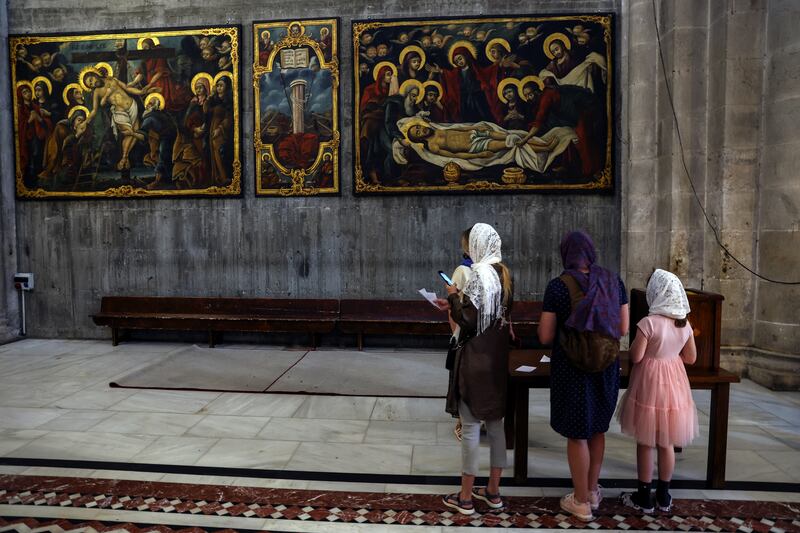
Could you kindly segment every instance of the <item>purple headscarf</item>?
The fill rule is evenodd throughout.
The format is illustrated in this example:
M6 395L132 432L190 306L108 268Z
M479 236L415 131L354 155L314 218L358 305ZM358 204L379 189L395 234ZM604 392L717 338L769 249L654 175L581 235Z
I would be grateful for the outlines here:
M566 234L559 245L565 274L571 275L578 283L586 296L573 310L565 325L580 331L593 331L619 339L620 311L618 276L614 273L595 264L596 254L594 245L589 235L582 231L573 231ZM580 272L580 268L589 268L589 273Z

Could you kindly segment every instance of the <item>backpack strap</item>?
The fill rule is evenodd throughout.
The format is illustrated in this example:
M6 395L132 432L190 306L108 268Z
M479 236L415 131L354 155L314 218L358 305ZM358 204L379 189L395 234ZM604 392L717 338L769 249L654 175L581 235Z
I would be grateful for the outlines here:
M576 280L570 274L564 273L558 278L565 284L568 289L570 295L571 305L572 309L574 310L578 303L583 299L585 295Z

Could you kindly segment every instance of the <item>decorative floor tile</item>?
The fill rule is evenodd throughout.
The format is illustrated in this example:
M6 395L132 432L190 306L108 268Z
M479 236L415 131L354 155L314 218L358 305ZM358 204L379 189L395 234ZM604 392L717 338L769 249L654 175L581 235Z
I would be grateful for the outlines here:
M283 521L421 526L446 526L504 528L611 530L743 532L800 532L796 504L776 502L677 499L670 514L640 515L607 498L592 522L585 523L562 513L557 497L507 497L507 507L498 512L490 512L478 503L478 513L468 516L450 512L442 503L439 495L306 490L100 479L14 475L1 475L0 480L0 507L11 508L69 507L90 510L118 509L136 512L252 519L254 528L265 518ZM21 519L0 519L0 531L56 531L54 523L31 518ZM64 530L103 531L104 524L90 525L67 521L57 526ZM140 524L132 518L138 529L123 529L130 532L142 531ZM167 526L157 526L162 531L173 531Z

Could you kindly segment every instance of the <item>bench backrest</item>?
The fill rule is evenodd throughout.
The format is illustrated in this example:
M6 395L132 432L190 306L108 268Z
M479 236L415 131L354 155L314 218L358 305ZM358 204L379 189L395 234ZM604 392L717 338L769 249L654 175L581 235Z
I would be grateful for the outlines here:
M114 296L101 298L101 313L136 313L215 314L253 316L299 316L335 318L348 321L366 320L427 322L436 323L448 323L447 314L437 309L425 300L382 300L348 299L343 300L321 299L236 298ZM533 324L538 323L541 314L542 302L532 301L517 301L512 306L512 323Z
M346 299L340 301L340 316L342 320L376 319L405 321L409 320L429 322L448 322L447 314L424 300L376 300Z
M283 316L296 314L306 316L317 316L335 318L339 312L339 301L331 299L284 299L262 298L214 298L192 297L103 297L101 303L101 312L129 313L185 313L266 316Z
M538 323L541 317L543 302L539 301L515 301L512 306L511 319L512 323Z

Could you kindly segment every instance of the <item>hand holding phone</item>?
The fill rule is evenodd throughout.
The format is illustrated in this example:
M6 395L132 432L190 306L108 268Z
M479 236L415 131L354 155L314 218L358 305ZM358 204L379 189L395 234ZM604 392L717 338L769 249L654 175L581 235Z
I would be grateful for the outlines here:
M440 275L447 285L452 286L454 285L452 280L441 270L437 272Z

